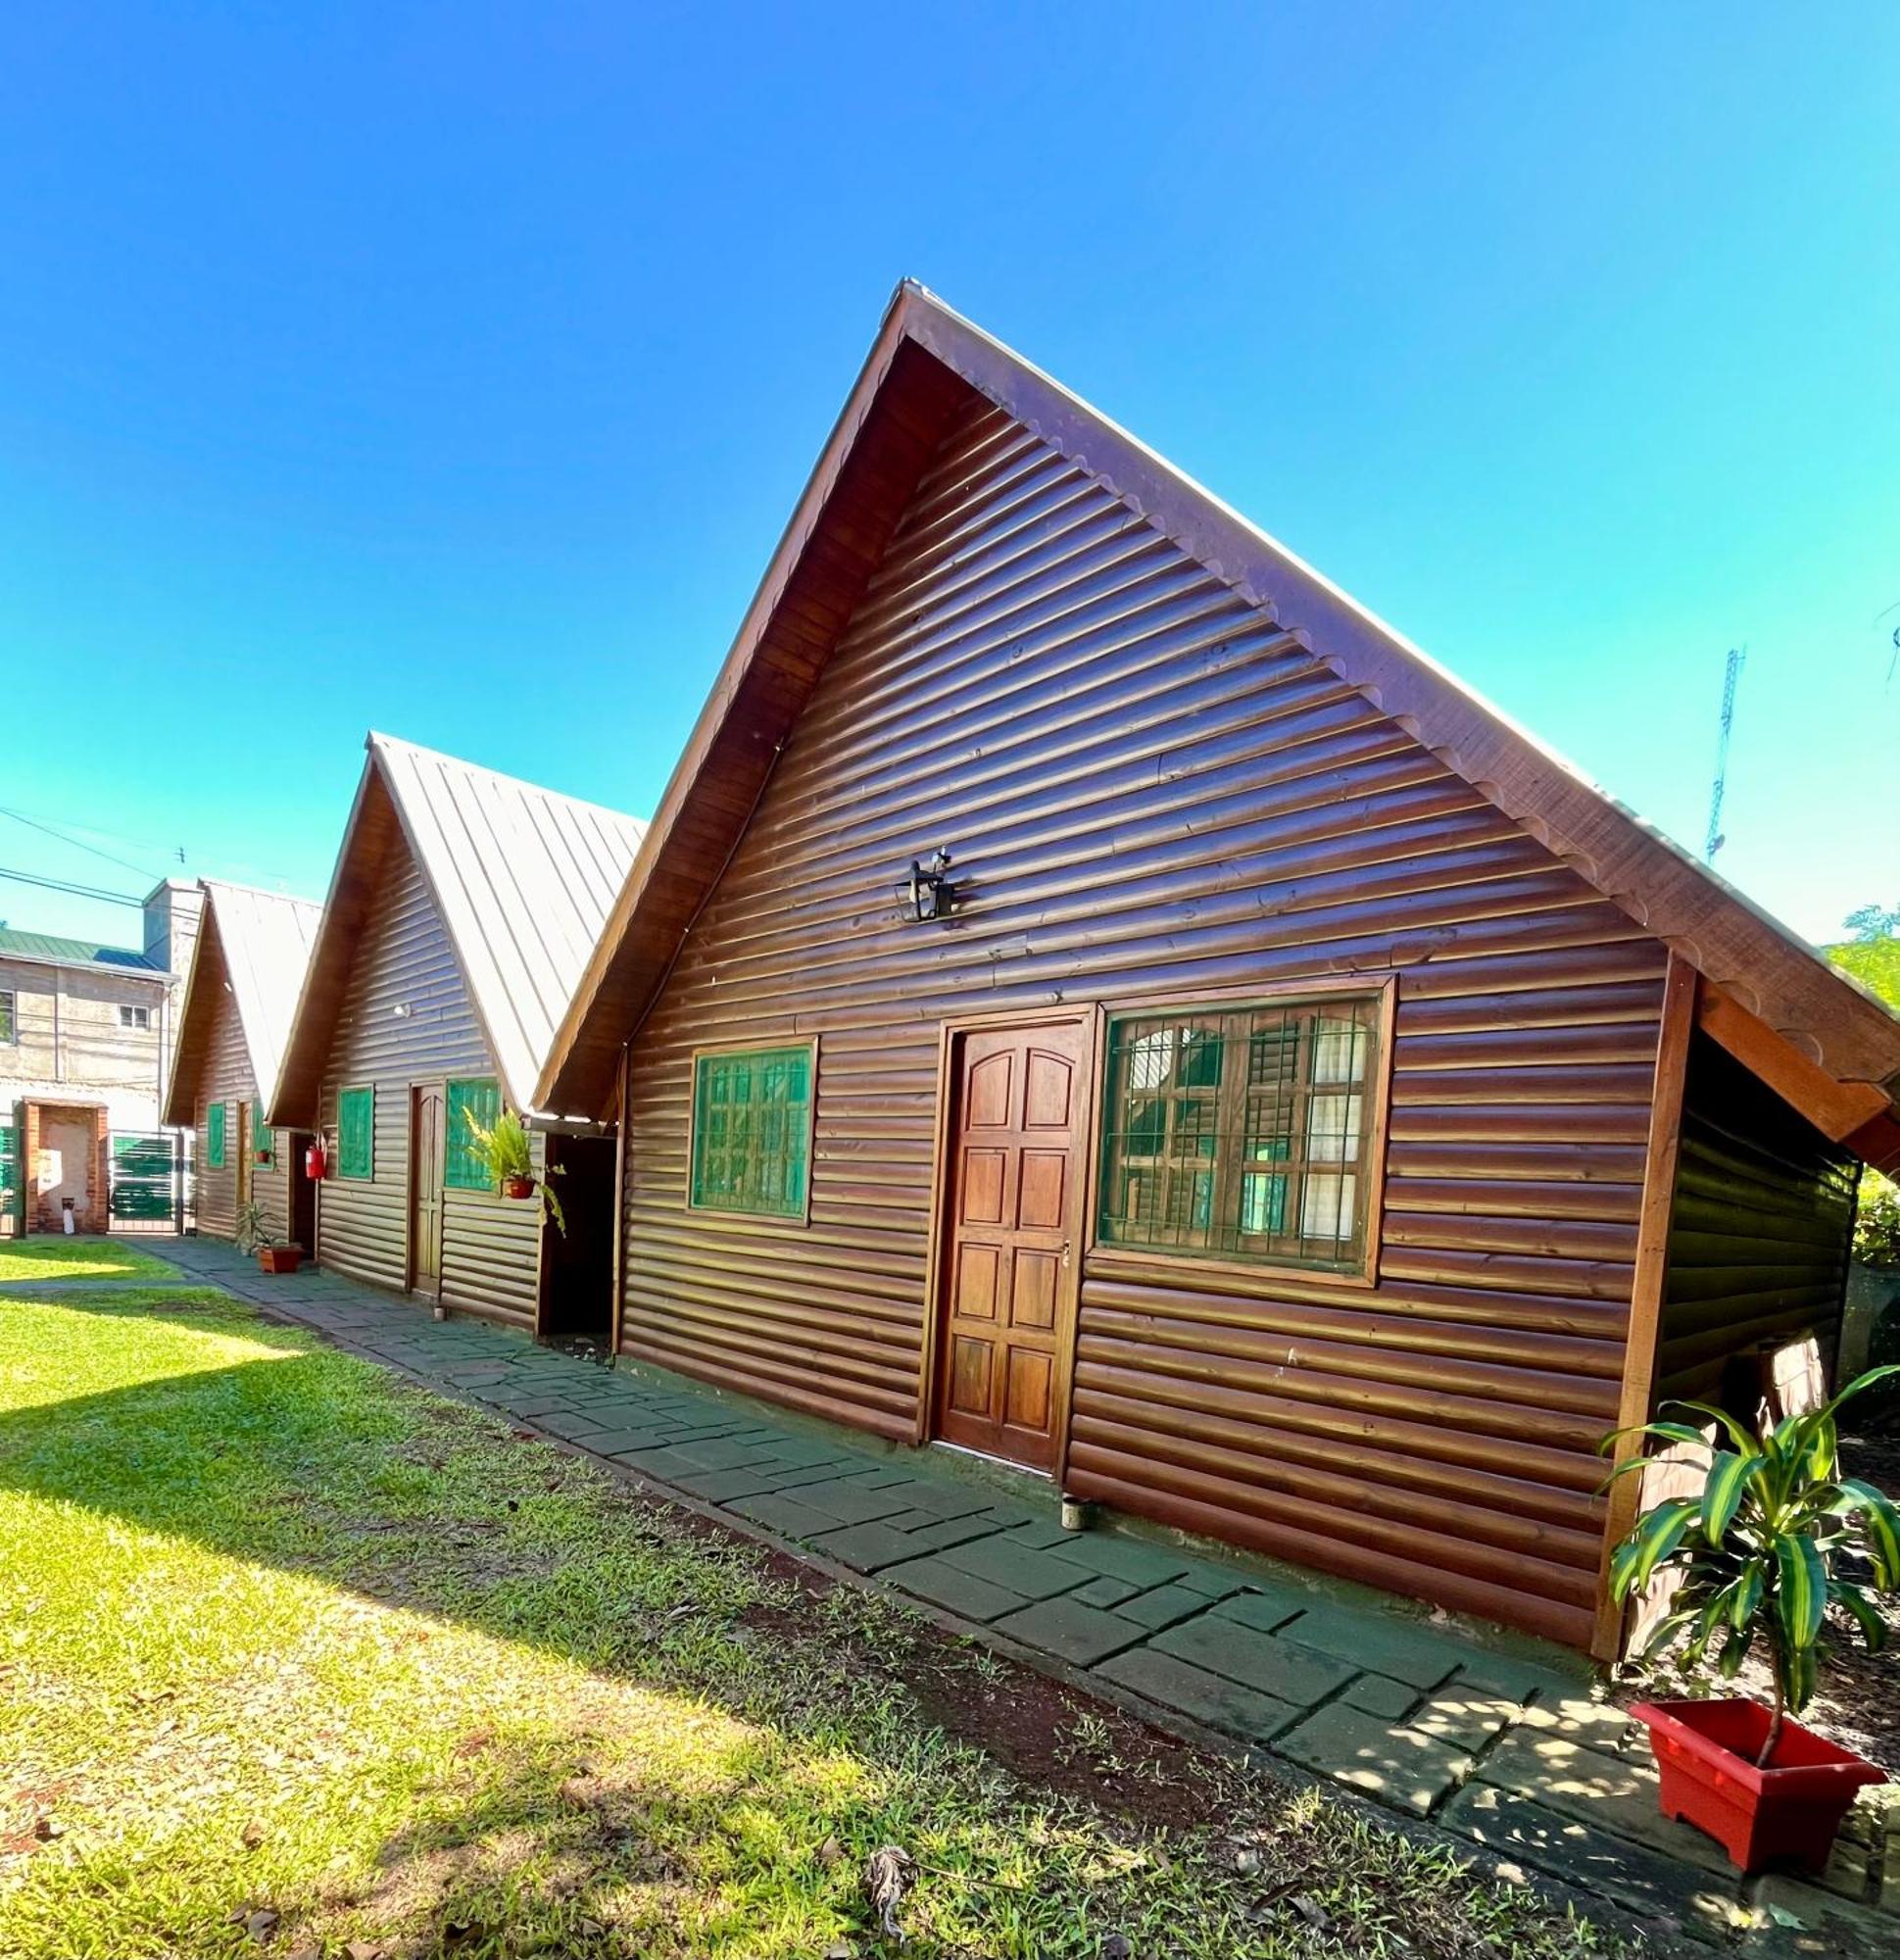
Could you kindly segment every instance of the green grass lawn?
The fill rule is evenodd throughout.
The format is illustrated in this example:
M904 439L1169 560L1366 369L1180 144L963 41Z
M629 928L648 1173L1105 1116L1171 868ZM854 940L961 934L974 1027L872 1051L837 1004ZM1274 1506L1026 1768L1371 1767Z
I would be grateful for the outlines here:
M0 1281L52 1280L175 1276L175 1269L122 1241L96 1237L36 1234L21 1239L0 1239Z
M861 1878L868 1854L893 1842L924 1867L901 1910L909 1956L1293 1955L1331 1952L1541 1956L1605 1951L1611 1942L1335 1803L1209 1762L1188 1781L1218 1828L1181 1819L1182 1777L1169 1781L1172 1829L1028 1782L925 1718L906 1684L924 1652L968 1684L939 1702L1009 1690L1009 1672L852 1588L819 1594L667 1506L643 1500L595 1468L255 1315L215 1291L94 1293L67 1287L0 1308L0 1953L22 1960L298 1955L841 1956L886 1952ZM1066 1740L1088 1788L1145 1775L1125 1759L1135 1728L1088 1719Z

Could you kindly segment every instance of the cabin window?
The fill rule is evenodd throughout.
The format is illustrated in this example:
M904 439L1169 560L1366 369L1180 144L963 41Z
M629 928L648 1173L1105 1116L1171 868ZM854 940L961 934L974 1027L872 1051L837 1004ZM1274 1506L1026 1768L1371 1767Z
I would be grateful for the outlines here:
M14 1045L18 1043L17 1020L17 998L14 990L0 991L0 1044Z
M253 1158L255 1163L262 1166L268 1166L274 1162L274 1132L263 1122L261 1105L253 1105L252 1113L253 1139Z
M341 1178L366 1181L373 1177L373 1136L374 1091L370 1085L341 1089L338 1100L338 1174Z
M793 1047L703 1054L694 1060L690 1203L696 1208L804 1219L807 1207L815 1052L811 1044Z
M1109 1017L1097 1238L1100 1245L1137 1251L1359 1272L1368 1266L1368 1220L1378 1168L1374 1163L1375 1086L1382 1040L1380 997L1328 1000L1185 1007Z
M494 1079L449 1080L444 1093L448 1134L446 1144L444 1185L462 1189L492 1191L496 1185L468 1125L470 1115L486 1129L493 1127L502 1112L500 1086Z
M206 1163L208 1168L220 1169L225 1165L226 1105L222 1102L209 1105L207 1117L206 1146Z

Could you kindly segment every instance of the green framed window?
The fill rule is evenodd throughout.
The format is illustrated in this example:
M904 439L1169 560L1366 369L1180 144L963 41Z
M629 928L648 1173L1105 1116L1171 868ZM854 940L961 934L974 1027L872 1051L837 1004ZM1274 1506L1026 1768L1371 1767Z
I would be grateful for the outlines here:
M486 1129L492 1127L502 1112L500 1085L493 1079L450 1080L445 1088L445 1108L447 1124L444 1176L445 1185L461 1189L494 1190L494 1182L475 1143L468 1121L470 1115Z
M365 1181L373 1178L373 1146L374 1091L371 1086L342 1088L338 1100L337 1172L340 1178Z
M1383 996L1334 997L1319 1001L1194 1006L1109 1016L1096 1239L1105 1248L1352 1272L1367 1266L1370 1210L1378 1169L1374 1162L1376 1066L1383 1040Z
M695 1208L802 1219L807 1214L815 1051L810 1043L796 1046L701 1054L694 1060L690 1203Z
M226 1144L227 1106L223 1102L208 1105L205 1146L206 1168L220 1169L225 1166Z
M253 1161L259 1166L268 1166L274 1162L274 1131L264 1123L261 1103L253 1103L251 1109Z

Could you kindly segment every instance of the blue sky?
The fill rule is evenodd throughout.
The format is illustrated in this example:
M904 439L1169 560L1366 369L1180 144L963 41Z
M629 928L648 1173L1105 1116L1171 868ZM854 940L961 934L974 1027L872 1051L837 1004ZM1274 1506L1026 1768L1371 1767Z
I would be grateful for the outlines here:
M370 724L644 815L658 794L900 275L915 275L1222 494L1681 840L1702 838L1724 650L1747 642L1721 869L1805 932L1827 937L1854 905L1900 900L1891 801L1900 723L1900 8L1774 6L1016 8L115 7L8 9L0 79L0 807L87 831L115 864L0 816L0 866L129 892L168 865L322 894ZM133 914L0 879L0 916L19 926L132 937Z

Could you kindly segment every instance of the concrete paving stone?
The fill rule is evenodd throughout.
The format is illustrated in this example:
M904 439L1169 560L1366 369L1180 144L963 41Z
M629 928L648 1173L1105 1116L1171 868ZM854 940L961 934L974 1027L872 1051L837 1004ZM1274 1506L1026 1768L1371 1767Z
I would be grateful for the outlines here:
M674 1445L679 1458L702 1470L714 1471L747 1467L763 1459L770 1452L757 1442L729 1437L710 1441Z
M594 1435L608 1433L608 1427L591 1415L576 1412L556 1414L537 1419L537 1426L564 1440L579 1441Z
M994 1624L997 1632L1078 1666L1090 1666L1142 1641L1145 1630L1116 1614L1079 1602L1071 1596L1060 1596L1033 1603Z
M681 1470L669 1481L713 1504L726 1505L739 1498L781 1493L785 1488L782 1477L771 1465L756 1468L713 1471Z
M1516 1790L1545 1807L1678 1859L1717 1872L1729 1869L1720 1846L1688 1825L1664 1819L1658 1807L1656 1775L1648 1763L1585 1747L1569 1739L1519 1725L1477 1764L1476 1780L1494 1787Z
M1329 1654L1350 1654L1360 1669L1386 1675L1420 1689L1430 1689L1448 1679L1464 1658L1467 1650L1439 1638L1415 1631L1401 1623L1375 1612L1351 1612L1324 1605L1310 1608L1299 1619L1282 1629L1282 1637Z
M1037 1514L1020 1506L991 1504L982 1515L988 1516L999 1532L1011 1530L1038 1522Z
M1759 1925L1745 1936L1738 1951L1748 1960L1781 1960L1799 1955L1801 1960L1876 1960L1876 1956L1893 1953L1897 1942L1894 1919L1881 1912L1841 1899L1799 1878L1772 1873L1758 1881L1752 1899Z
M811 1542L813 1549L857 1571L871 1573L914 1559L918 1548L910 1535L895 1529L880 1520L834 1529Z
M932 1551L942 1551L995 1535L989 1523L980 1516L954 1519L940 1519L910 1528L905 1533L915 1546Z
M974 1622L989 1622L1014 1611L1028 1603L1023 1596L929 1555L886 1568L880 1577L901 1588Z
M810 1541L839 1529L841 1521L827 1513L813 1509L792 1496L766 1494L735 1500L726 1507L783 1537Z
M901 1513L909 1507L901 1494L892 1494L883 1490L870 1489L854 1481L834 1480L800 1486L800 1501L831 1515L841 1524L868 1523Z
M586 1434L578 1439L591 1450L598 1454L616 1457L635 1451L654 1450L661 1446L652 1431L633 1429L609 1429Z
M1873 1865L1870 1847L1842 1838L1836 1840L1826 1868L1815 1881L1828 1892L1858 1902L1869 1893ZM1896 1937L1900 1939L1900 1930L1896 1930Z
M1190 1563L1178 1576L1177 1583L1202 1594L1211 1601L1223 1599L1242 1592L1248 1584L1244 1578L1219 1566L1203 1563Z
M1215 1616L1236 1621L1262 1632L1271 1633L1287 1625L1307 1609L1311 1596L1280 1589L1248 1589L1217 1601L1212 1609Z
M1058 1521L1037 1522L1015 1528L1007 1534L1009 1542L1034 1549L1047 1549L1058 1545L1076 1535L1064 1529Z
M989 1510L991 1501L986 1494L934 1480L919 1480L905 1494L912 1509L930 1512L943 1519L958 1519L976 1515Z
M1231 1619L1219 1618L1210 1613L1164 1630L1152 1638L1150 1645L1297 1707L1310 1707L1344 1686L1356 1672L1353 1667L1283 1642Z
M1205 1595L1183 1586L1176 1582L1136 1594L1115 1608L1117 1615L1151 1631L1160 1630L1207 1609L1210 1602Z
M1648 1758L1647 1734L1641 1724L1632 1720L1626 1709L1579 1690L1547 1699L1541 1690L1523 1710L1520 1719L1529 1728L1610 1753ZM1456 1681L1467 1679L1462 1668Z
M1340 1698L1348 1705L1388 1720L1397 1720L1407 1715L1418 1696L1418 1691L1406 1685L1379 1675L1360 1675L1343 1690Z
M1169 1582L1186 1570L1190 1561L1166 1549L1137 1539L1099 1531L1066 1535L1060 1544L1049 1548L1049 1554L1079 1565L1095 1574L1130 1580L1147 1588Z
M1100 1576L1077 1590L1073 1596L1089 1604L1105 1609L1110 1609L1135 1596L1142 1589L1131 1582Z
M1728 1937L1734 1887L1702 1867L1689 1865L1539 1805L1523 1793L1472 1783L1452 1796L1438 1820L1444 1828L1536 1871L1605 1896L1637 1914L1673 1916L1689 1932L1716 1941Z
M689 1473L693 1467L678 1460L668 1446L644 1447L618 1452L607 1452L612 1461L636 1472L650 1476L663 1483L669 1483L682 1473Z
M1519 1712L1519 1702L1464 1686L1456 1678L1429 1693L1409 1719L1409 1725L1440 1741L1471 1754L1478 1753L1506 1729Z
M1036 1600L1074 1590L1086 1581L1087 1574L1044 1551L1013 1544L1003 1538L994 1536L944 1549L941 1554L949 1563Z
M1138 1646L1106 1659L1094 1673L1222 1733L1256 1742L1269 1742L1298 1718L1301 1710L1149 1646Z
M1294 1762L1361 1789L1387 1803L1423 1817L1470 1771L1469 1754L1409 1728L1336 1701L1316 1711L1282 1740L1278 1748Z
M1554 1700L1588 1694L1588 1675L1580 1673L1576 1678L1506 1654L1490 1653L1481 1648L1467 1647L1461 1653L1458 1665L1458 1677L1470 1685L1522 1703L1536 1698Z

